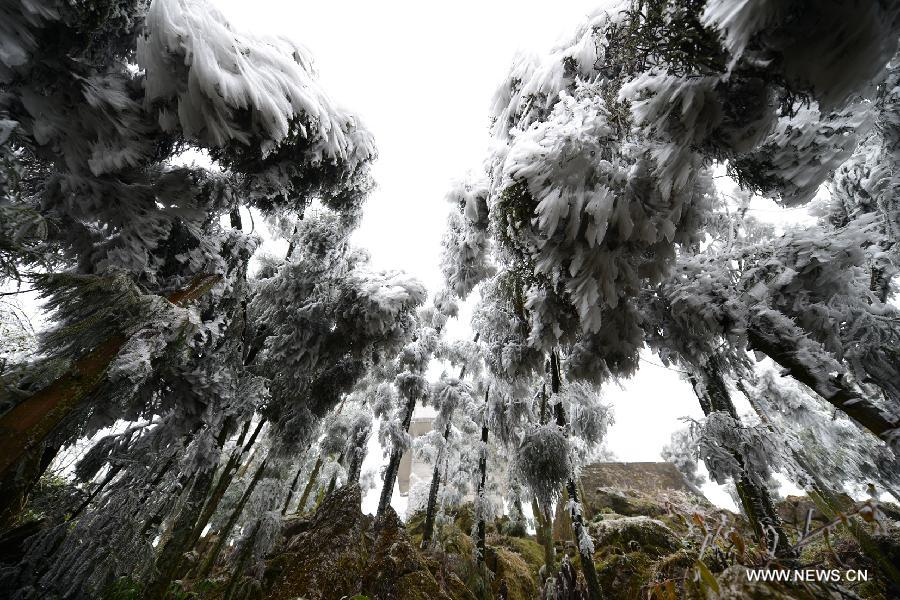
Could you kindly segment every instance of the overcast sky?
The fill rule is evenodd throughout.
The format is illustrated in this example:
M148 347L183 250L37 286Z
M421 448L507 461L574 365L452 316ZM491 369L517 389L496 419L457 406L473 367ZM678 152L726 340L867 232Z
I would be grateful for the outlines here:
M417 276L433 291L439 287L439 249L448 208L444 198L451 181L480 166L488 143L488 113L493 94L517 52L544 52L575 30L578 24L605 0L576 0L555 2L482 0L441 3L403 1L381 2L364 1L294 2L283 0L216 0L236 28L261 34L284 35L311 49L324 87L334 99L360 116L375 137L380 155L373 171L379 186L367 202L364 219L353 241L371 251L375 267L404 270ZM609 385L605 397L614 405L616 422L608 437L609 448L623 461L656 461L672 431L682 426L681 417L702 417L697 400L679 374L645 361L639 374L621 387ZM734 504L720 489L706 488L711 500L734 509ZM377 466L378 456L370 456L366 466ZM395 493L395 503L401 509L403 501ZM466 326L458 325L451 331L464 332ZM367 497L366 508L378 499Z

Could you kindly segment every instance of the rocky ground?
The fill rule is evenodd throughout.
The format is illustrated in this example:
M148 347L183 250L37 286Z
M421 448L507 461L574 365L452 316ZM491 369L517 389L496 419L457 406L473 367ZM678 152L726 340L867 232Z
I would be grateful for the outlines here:
M792 563L774 563L766 557L741 517L714 507L692 495L674 491L657 498L643 492L605 488L593 494L592 506L586 506L595 547L594 559L604 594L611 599L706 599L723 598L784 599L855 598L886 599L899 597L887 574L860 550L859 544L843 524L810 539ZM473 561L472 516L470 507L463 506L437 528L435 545L427 550L419 550L424 516L416 514L404 525L392 511L379 519L361 514L359 489L343 488L326 497L314 515L295 516L285 525L283 542L268 561L263 586L247 581L237 587L232 598L268 598L279 600L397 599L481 600L486 598L574 600L580 598L578 580L565 585L545 586L544 548L533 537L504 520L489 524L484 567ZM868 569L869 581L836 585L749 582L745 570L765 566L828 569ZM900 534L897 527L898 514L887 507L888 532L877 533L873 525L853 516L847 521L866 528L879 553L892 565L900 565ZM830 523L807 498L793 498L780 502L779 509L792 536L806 528L807 513L813 509L810 532ZM557 580L577 577L577 554L572 543L557 538L555 569L562 572ZM226 572L206 584L204 597L220 596ZM853 504L847 504L847 515L853 512Z

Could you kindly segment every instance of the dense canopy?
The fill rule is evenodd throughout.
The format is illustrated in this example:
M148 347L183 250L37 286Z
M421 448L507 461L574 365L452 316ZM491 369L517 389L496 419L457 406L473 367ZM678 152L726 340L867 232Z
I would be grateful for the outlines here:
M900 484L900 213L898 159L900 148L900 1L630 0L599 8L569 38L543 55L517 57L490 103L489 148L478 171L460 175L445 197L450 213L441 246L440 288L430 290L408 273L380 270L352 239L372 190L376 143L359 116L341 107L320 84L310 51L292 40L243 32L206 0L2 0L0 20L0 589L8 598L260 598L271 592L278 552L292 551L290 537L321 526L331 506L379 485L378 516L360 536L363 545L387 533L401 460L412 453L432 473L409 492L409 512L423 512L419 544L444 582L464 554L475 596L501 589L499 537L519 534L538 543L540 598L614 598L595 537L610 533L585 507L581 468L611 455L606 434L615 417L603 390L637 375L650 353L682 375L705 415L675 433L662 455L682 471L692 491L710 480L730 487L754 540L690 516L705 538L672 562L709 597L723 597L726 566L806 568L804 547L842 525L883 580L880 599L898 592L896 506ZM833 522L818 530L790 531L777 507L776 476L802 487ZM814 216L808 226L772 226L753 217L750 204L764 199ZM40 295L40 326L33 330L24 311L4 301L29 289ZM396 597L359 586L315 591L320 597ZM410 430L414 415L433 414L431 431L416 438ZM850 514L841 498L864 491L872 497ZM362 469L368 452L380 445L382 472ZM446 332L471 307L462 341ZM651 597L683 597L668 578ZM471 502L470 524L460 525L459 506Z

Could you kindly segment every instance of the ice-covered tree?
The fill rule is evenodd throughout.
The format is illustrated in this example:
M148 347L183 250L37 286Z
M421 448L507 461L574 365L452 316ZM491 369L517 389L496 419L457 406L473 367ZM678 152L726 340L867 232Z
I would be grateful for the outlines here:
M697 489L705 482L705 478L697 470L700 457L698 441L691 427L685 427L672 433L669 443L664 446L660 454L665 461L672 463L685 478L688 484Z
M54 432L63 417L76 422L86 393L108 380L104 373L118 354L128 353L110 373L134 369L143 377L155 371L158 356L196 343L192 327L222 333L230 324L222 303L241 304L243 268L256 244L252 235L220 226L221 215L238 215L241 205L265 212L299 212L316 197L329 206L353 215L369 187L366 163L375 155L371 139L353 116L338 109L317 84L308 52L288 42L245 35L232 29L219 12L204 2L159 1L103 3L106 19L96 19L93 6L14 3L4 7L2 99L4 166L4 215L3 263L18 273L31 267L53 270L33 278L58 311L55 342L45 344L45 356L64 356L95 383L75 388L70 380L34 366L32 378L17 378L11 392L23 399L3 417L5 472L30 446ZM177 155L186 148L207 150L221 170L178 166ZM102 403L108 392L93 395L90 406L95 421L127 415ZM196 300L215 286L199 312L168 309L167 304ZM40 416L40 425L28 425L26 415ZM52 265L39 258L52 253Z
M430 544L434 531L434 526L438 505L438 494L440 489L442 468L450 459L454 449L452 445L463 443L465 432L474 430L474 422L472 418L476 412L473 395L475 391L464 378L479 375L481 358L474 343L458 342L447 347L439 343L437 355L450 363L451 368L459 368L458 377L444 376L431 387L430 400L437 413L431 432L416 441L420 453L425 454L433 465L433 471L425 507L426 515L421 545L424 549Z
M206 2L158 1L103 3L104 19L95 19L95 6L15 3L2 7L0 68L3 175L0 230L3 276L31 279L46 297L55 322L43 338L40 360L13 365L13 377L4 372L3 402L13 407L3 414L4 473L21 480L31 455L94 432L121 419L158 418L147 434L106 454L93 497L72 528L55 529L33 544L29 559L41 568L22 570L40 590L74 593L98 590L123 573L146 582L148 597L164 594L207 520L221 518L219 500L231 492L235 469L247 467L247 446L260 423L268 422L265 444L278 458L308 440L316 419L326 414L378 358L378 350L393 354L409 334L409 312L425 298L421 285L401 275L371 272L364 254L345 245L371 184L367 165L375 155L371 136L321 90L308 52L289 41L240 33ZM247 271L259 238L241 225L247 214L293 222L291 261L272 262L257 281ZM183 166L182 150L206 152L212 167ZM317 283L311 276L330 266L334 271Z
M382 488L377 512L379 516L389 508L402 455L410 446L409 426L417 403L426 401L429 388L425 373L434 351L437 341L437 332L432 328L424 324L416 329L413 340L402 348L385 373L387 380L383 380L376 393L375 414L382 419L379 438L389 457L384 471Z

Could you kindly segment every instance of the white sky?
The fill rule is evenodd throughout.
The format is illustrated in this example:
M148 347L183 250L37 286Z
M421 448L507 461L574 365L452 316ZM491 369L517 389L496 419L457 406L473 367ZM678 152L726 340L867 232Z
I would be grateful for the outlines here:
M363 221L353 241L371 252L375 268L401 269L417 276L433 291L440 286L439 253L448 207L443 198L452 181L481 166L488 144L488 115L493 94L517 52L545 52L572 32L587 15L606 2L602 0L571 0L548 3L531 0L468 0L446 3L401 1L379 2L354 0L308 3L283 0L213 0L237 28L258 34L285 35L312 51L324 89L341 104L357 114L373 134L380 154L373 171L378 187L367 201ZM608 436L609 447L622 461L656 461L671 432L683 426L680 418L703 416L692 390L676 373L645 361L638 376L620 386L609 386L604 394L614 406L616 422ZM734 511L734 503L719 486L709 485L703 489L711 500ZM381 460L375 443L363 468L376 468ZM377 503L377 488L365 499L364 508L371 511ZM406 502L395 491L394 504L401 515ZM451 329L463 335L467 328L461 324ZM784 214L774 206L760 209Z

